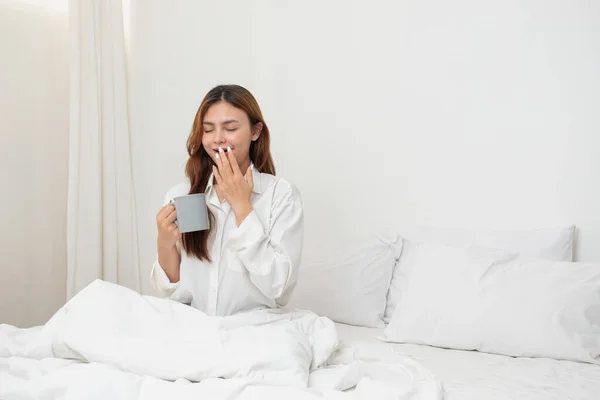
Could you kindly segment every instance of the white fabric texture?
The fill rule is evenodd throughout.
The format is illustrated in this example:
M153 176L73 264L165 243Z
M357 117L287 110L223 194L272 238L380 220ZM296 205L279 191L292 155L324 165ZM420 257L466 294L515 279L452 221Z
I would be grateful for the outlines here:
M303 263L299 274L298 283L289 305L296 308L307 309L338 322L367 327L381 327L385 325L383 319L388 291L394 267L402 251L402 240L398 235L387 232L379 235L352 240L358 244L347 246L342 253L317 261Z
M339 340L344 345L352 347L361 358L383 360L397 355L401 355L417 361L431 371L442 383L445 399L468 400L503 399L552 400L576 399L581 400L597 400L600 392L600 366L594 364L556 360L545 358L519 358L478 352L444 349L423 345L391 343L383 343L377 339L382 333L382 329L359 327L341 324L336 324Z
M459 247L463 247L471 245L514 252L524 255L554 261L573 261L573 252L575 232L575 226L525 230L504 230L445 228L414 226L403 226L397 230L402 237L411 240ZM384 321L389 323L393 315L400 295L398 270L395 268L388 295Z
M70 139L67 226L67 299L71 297L94 280L99 278L138 290L141 286L135 203L131 161L125 52L124 48L122 0L69 0L70 30Z
M384 340L395 342L423 344L447 348L479 351L512 356L543 357L600 364L600 263L559 262L537 259L503 251L473 246L462 248L405 240L402 257L397 267L400 281L400 297L393 317L384 334Z
M167 398L190 399L246 399L250 398L349 399L370 397L387 399L442 400L441 385L416 362L399 357L383 362L362 361L348 348L340 349L334 322L303 310L265 309L224 317L211 317L196 309L168 299L143 296L127 288L98 280L79 292L44 326L28 329L20 329L7 325L0 325L0 398L39 399L82 399L158 399Z
M254 186L251 201L254 210L238 227L233 210L227 202L220 203L212 184L213 176L209 179L206 191L207 204L215 217L216 235L211 235L208 246L211 262L205 262L189 256L181 247L180 281L172 284L156 259L151 274L152 282L160 294L193 306L208 314L221 316L261 307L275 307L286 305L295 286L302 252L304 222L301 195L295 187L284 179L252 169ZM165 196L165 204L175 197L190 193L190 185L186 182L171 188Z

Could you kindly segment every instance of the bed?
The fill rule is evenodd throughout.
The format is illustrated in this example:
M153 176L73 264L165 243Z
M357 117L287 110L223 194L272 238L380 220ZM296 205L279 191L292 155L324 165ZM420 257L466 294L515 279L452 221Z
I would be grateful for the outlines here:
M121 286L98 279L67 302L44 326L25 329L0 324L0 400L108 399L117 400L191 399L206 398L218 400L271 399L328 400L360 399L403 400L600 400L600 263L585 263L572 261L573 228L565 228L524 232L491 232L472 234L433 231L416 240L398 232L387 232L346 247L342 253L304 265L293 300L284 308L256 310L225 317L211 317L194 308L171 300L145 296Z
M30 399L42 400L59 399L120 399L127 400L173 398L184 399L208 398L215 399L237 399L258 398L339 399L382 398L409 400L567 400L598 400L600 396L600 366L586 363L535 358L518 358L471 351L452 350L412 344L384 343L378 339L383 333L384 329L353 326L336 322L335 327L340 341L339 348L350 348L358 354L354 357L366 361L397 363L397 356L403 356L415 361L432 374L432 378L440 383L441 392L423 393L413 396L397 396L391 397L377 396L378 392L368 388L364 390L368 396L346 397L331 396L331 391L313 392L314 397L298 391L281 387L279 392L257 391L266 387L246 388L246 392L240 393L233 379L216 380L223 383L222 387L203 386L180 379L170 382L124 372L101 363L83 363L73 360L49 357L39 360L22 357L0 358L0 393L4 394L3 400Z
M360 327L345 324L335 323L341 340L350 343L376 358L384 358L389 352L404 355L417 361L432 372L442 383L444 390L444 399L451 400L594 400L600 399L600 366L585 363L547 359L520 358L489 354L479 352L444 349L422 345L390 343L383 343L376 338L383 334L383 329Z
M383 232L375 237L356 236L342 251L310 261L302 272L293 305L300 308L308 308L335 321L341 340L361 349L363 356L375 359L389 359L396 355L407 356L429 370L442 383L445 399L455 400L520 399L533 400L556 399L600 400L600 263L573 261L575 226L528 230L479 230L429 227L403 227Z

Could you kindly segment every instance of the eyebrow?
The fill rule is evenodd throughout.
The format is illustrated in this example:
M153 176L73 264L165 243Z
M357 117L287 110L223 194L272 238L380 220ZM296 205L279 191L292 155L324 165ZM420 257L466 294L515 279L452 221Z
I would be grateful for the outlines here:
M222 125L230 124L231 123L238 123L240 122L234 119L230 119L223 122ZM211 122L203 122L204 125L209 125L214 126L215 124Z

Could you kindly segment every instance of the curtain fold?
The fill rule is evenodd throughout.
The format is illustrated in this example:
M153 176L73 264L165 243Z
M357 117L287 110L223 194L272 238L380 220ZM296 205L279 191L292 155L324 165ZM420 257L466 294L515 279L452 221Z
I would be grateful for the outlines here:
M140 291L140 272L135 198L133 181L128 108L127 77L122 0L69 0L70 32L70 130L68 202L67 213L67 300L94 280L98 278Z

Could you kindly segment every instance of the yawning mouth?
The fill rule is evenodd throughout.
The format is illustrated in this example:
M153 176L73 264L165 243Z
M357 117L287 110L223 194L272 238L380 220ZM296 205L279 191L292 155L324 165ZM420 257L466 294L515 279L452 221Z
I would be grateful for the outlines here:
M219 153L219 148L213 148L213 152ZM222 147L223 152L228 152L228 151L227 147ZM232 150L234 150L234 148L229 148Z

